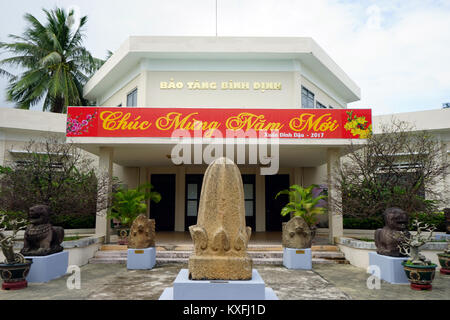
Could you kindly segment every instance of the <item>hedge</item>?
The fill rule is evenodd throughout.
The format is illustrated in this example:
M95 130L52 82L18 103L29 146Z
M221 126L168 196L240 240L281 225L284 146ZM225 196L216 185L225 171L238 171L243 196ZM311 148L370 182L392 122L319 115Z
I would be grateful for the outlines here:
M384 221L383 217L372 217L368 218L354 217L347 217L343 216L343 223L344 229L358 229L373 230L384 227ZM446 230L446 223L445 214L442 212L436 212L431 214L423 213L415 213L410 216L410 230L412 230L411 225L413 220L416 218L425 223L432 224L436 225L437 229L434 231L445 232Z
M56 226L60 226L66 229L78 229L95 228L95 224L96 216L94 215L55 215L50 216L50 223Z

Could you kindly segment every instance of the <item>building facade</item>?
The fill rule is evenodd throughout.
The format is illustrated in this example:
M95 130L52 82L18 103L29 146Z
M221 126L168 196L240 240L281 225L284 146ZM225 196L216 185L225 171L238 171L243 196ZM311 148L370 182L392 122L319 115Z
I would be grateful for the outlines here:
M137 120L141 111L150 115L169 110L191 110L220 118L234 109L267 115L275 118L287 113L336 114L347 112L347 104L360 99L360 89L330 57L310 38L233 38L211 37L130 37L91 79L84 88L84 97L97 103L96 112L115 110L123 113L128 112ZM23 152L23 146L30 138L43 136L49 132L64 136L67 132L67 141L74 143L97 161L99 169L110 177L115 176L130 189L150 181L163 196L159 204L151 203L148 210L149 217L156 219L157 230L182 232L195 223L203 176L207 166L206 162L177 164L172 157L172 150L177 143L167 136L149 135L117 135L113 129L106 134L73 135L66 131L66 122L71 116L48 113L0 108L0 165L14 158L14 153ZM262 169L267 167L267 159L258 158L256 163L249 163L250 144L246 146L245 163L239 165L244 183L247 224L256 232L281 230L281 223L287 219L280 216L280 210L287 199L274 199L277 193L293 184L305 185L318 184L332 195L335 190L330 189L333 169L338 166L346 148L351 142L348 136L311 137L279 139L278 170L275 174L262 174ZM448 161L450 134L447 109L393 115L399 118L417 124L418 129L429 130L441 141L444 161ZM322 226L329 226L330 243L343 234L342 215L334 210L331 202L328 216L322 218ZM103 211L98 213L95 233L108 235L110 226ZM373 132L380 133L380 124L389 120L392 115L373 117ZM448 191L449 178L447 173L436 186ZM364 144L364 139L352 139L353 143ZM74 106L71 110L83 110Z
M100 112L104 106L120 108L125 112L130 107L154 110L178 108L193 108L197 111L221 113L231 109L268 111L276 114L278 110L318 109L333 113L346 108L348 103L359 100L361 90L330 57L310 38L158 37L130 37L91 79L84 88L84 97L96 102ZM163 199L159 204L150 203L149 216L156 219L157 230L186 231L189 225L195 224L203 174L207 163L176 165L171 158L171 151L175 144L167 137L143 136L126 137L114 136L68 136L68 140L89 152L99 156L99 168L114 177L113 162L127 169L122 181L131 188L150 181L162 195ZM279 169L276 175L261 175L262 162L238 164L242 173L245 192L247 224L256 232L281 230L281 223L287 219L280 216L280 210L286 199L274 199L277 193L293 184L307 186L314 183L326 187L331 176L330 172L339 162L343 147L350 143L349 139L337 138L321 139L317 137L301 139L280 139L279 154ZM328 219L330 226L330 240L342 234L342 221L337 212L330 212ZM97 232L107 234L109 226L103 215L99 215L97 222Z

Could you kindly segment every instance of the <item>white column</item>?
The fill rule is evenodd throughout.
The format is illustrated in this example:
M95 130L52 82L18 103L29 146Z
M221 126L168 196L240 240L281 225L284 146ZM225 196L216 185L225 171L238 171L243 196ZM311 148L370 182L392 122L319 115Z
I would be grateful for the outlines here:
M342 198L339 191L335 186L335 174L337 170L340 165L340 152L339 148L329 148L327 151L327 173L328 191L329 199L328 197L329 210L328 214L329 234L329 240L332 245L336 242L336 238L343 236L343 219L342 215L340 211Z
M302 186L303 186L303 168L301 167L298 167L294 168L294 184L296 184Z
M101 183L100 182L98 193L98 207L96 218L96 235L105 235L105 243L109 243L110 239L110 222L107 217L108 205L108 199L107 195L111 193L112 184L113 164L113 148L109 147L100 147L99 162L99 175Z

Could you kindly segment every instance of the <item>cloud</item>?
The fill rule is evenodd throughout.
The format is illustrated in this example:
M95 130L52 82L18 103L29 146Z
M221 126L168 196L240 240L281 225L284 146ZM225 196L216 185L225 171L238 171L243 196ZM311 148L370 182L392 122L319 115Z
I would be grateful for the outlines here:
M315 39L325 50L362 89L362 100L351 104L350 107L371 107L376 114L440 108L442 103L450 100L450 62L448 58L450 46L450 1L426 0L380 0L376 1L326 0L303 1L295 0L218 0L218 36L309 36ZM13 2L2 1L0 5L0 40L4 40L7 33L20 34L24 27L22 16L26 11L39 15L41 7L52 8L56 4L68 7L76 3L82 15L88 15L86 46L97 56L104 57L107 50L116 50L129 35L215 35L215 0L186 1L182 0L161 1L151 0L78 0L41 1L37 4L26 0L17 0ZM0 80L0 91L3 91L3 84Z

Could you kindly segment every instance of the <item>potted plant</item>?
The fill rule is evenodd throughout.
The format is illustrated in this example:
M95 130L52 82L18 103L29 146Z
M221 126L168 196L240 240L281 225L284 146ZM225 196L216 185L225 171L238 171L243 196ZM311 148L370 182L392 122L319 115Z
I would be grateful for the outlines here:
M23 219L16 219L12 218L5 212L0 212L0 245L5 259L4 263L0 263L0 275L3 280L2 289L6 290L15 289L21 289L27 287L26 275L28 275L32 262L31 260L25 259L22 254L14 252L14 244L18 231L26 228L27 222ZM6 229L10 229L10 235L6 234Z
M407 234L400 234L399 245L400 252L409 257L407 261L402 262L406 275L411 284L411 288L415 290L431 290L432 286L431 284L435 276L435 270L437 265L426 259L420 252L420 247L432 239L433 235L433 231L437 228L433 225L425 224L417 219L415 219L411 225L417 230L415 234L405 235ZM428 232L428 235L424 235L423 231Z
M327 195L320 195L314 196L313 190L319 186L317 185L313 184L308 187L304 188L298 185L292 185L286 190L280 191L275 198L283 194L289 195L289 202L281 209L281 215L284 216L291 214L291 219L289 222L283 223L283 246L293 248L310 248L316 232L317 216L326 212L326 208L319 206L319 201L327 198Z
M450 241L447 237L447 249L442 253L437 254L441 267L440 272L442 274L449 275L450 273Z
M122 226L118 228L119 244L127 244L129 232L131 225L134 220L138 215L146 212L147 208L145 201L148 200L158 203L161 199L161 195L155 191L150 191L153 187L150 183L144 184L134 189L127 190L123 189L119 190L113 194L112 205L109 212L108 217L119 220Z

